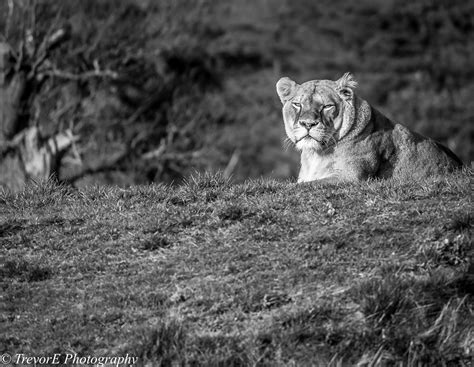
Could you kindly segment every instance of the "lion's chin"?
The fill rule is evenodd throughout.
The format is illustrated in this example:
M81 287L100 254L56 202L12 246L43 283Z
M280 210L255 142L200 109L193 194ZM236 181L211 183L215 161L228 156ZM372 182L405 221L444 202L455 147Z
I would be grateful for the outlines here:
M310 150L315 152L319 152L323 150L324 150L325 146L321 143L317 141L313 138L309 136L307 136L299 140L296 144L296 148L301 151L306 150Z

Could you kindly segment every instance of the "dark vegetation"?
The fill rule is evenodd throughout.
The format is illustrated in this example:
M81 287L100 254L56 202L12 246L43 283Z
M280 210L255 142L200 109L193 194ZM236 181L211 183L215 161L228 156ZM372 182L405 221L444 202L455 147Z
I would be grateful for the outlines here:
M337 77L351 70L360 82L360 94L392 118L443 142L453 150L469 165L473 158L474 108L471 102L474 91L474 3L460 0L384 1L365 0L354 3L339 0L258 2L247 0L232 2L198 1L73 0L67 1L41 0L37 2L36 22L38 39L54 26L67 28L71 37L53 52L50 59L57 68L34 96L33 111L23 111L24 115L36 116L44 135L50 135L69 127L80 139L61 161L59 176L61 180L79 185L94 183L113 183L123 185L154 182L178 182L196 170L222 170L236 181L251 177L289 178L297 173L297 155L282 149L284 133L274 86L279 77L286 74L299 81ZM12 17L8 17L7 1L0 3L0 29L9 29L6 40L16 47L21 41L25 12L35 1L17 1ZM93 70L108 70L117 73L116 77L96 77Z
M474 272L472 268L472 170L422 182L377 181L336 186L257 180L233 185L221 175L195 175L179 188L161 185L133 186L127 189L99 187L76 190L56 183L31 184L18 193L0 193L0 239L2 248L0 273L1 307L0 351L37 356L74 351L77 355L118 356L128 353L139 358L138 366L253 366L396 366L469 366L472 356Z

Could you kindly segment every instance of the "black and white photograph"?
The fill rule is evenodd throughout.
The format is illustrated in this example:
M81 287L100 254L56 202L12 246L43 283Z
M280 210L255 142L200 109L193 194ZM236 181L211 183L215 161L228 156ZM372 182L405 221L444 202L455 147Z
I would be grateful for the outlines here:
M474 0L0 0L0 366L155 367L163 366L346 367L469 367L474 365Z

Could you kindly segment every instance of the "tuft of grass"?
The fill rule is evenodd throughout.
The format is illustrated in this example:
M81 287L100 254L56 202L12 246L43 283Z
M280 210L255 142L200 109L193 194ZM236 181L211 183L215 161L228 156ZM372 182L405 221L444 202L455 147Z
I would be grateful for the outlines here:
M156 235L151 238L146 240L142 243L141 248L145 250L152 251L170 247L172 245L171 244L167 238L163 236L159 235Z
M0 269L0 277L5 278L11 279L15 279L19 281L28 282L38 282L46 280L53 276L53 270L49 266L37 264L27 261L24 259L9 259L4 261L3 265Z
M241 207L234 205L230 205L225 207L218 213L218 217L222 220L228 220L233 221L242 219L244 215L244 211Z
M204 172L197 172L189 176L184 182L187 187L191 189L208 189L227 188L231 183L230 178L225 177L223 173L219 171L215 173L208 171Z
M49 178L48 180L42 181L30 180L21 191L15 192L5 189L0 189L0 201L5 205L19 210L32 209L37 209L48 206L63 203L68 198L72 197L74 192L73 188L59 182L53 178Z
M174 319L169 319L164 322L161 322L157 325L145 331L141 331L134 342L135 346L128 349L131 354L138 357L141 364L145 365L150 362L153 365L162 366L181 365L184 361L184 352L186 344L187 333L185 328L181 321Z
M381 279L377 278L371 278L358 284L351 289L351 293L355 300L360 306L363 313L366 317L376 328L384 326L391 322L392 318L397 314L415 306L409 296L410 282L398 278L391 275Z
M469 230L472 226L472 214L470 213L456 213L450 220L446 225L446 229L461 232L465 230Z
M8 237L20 231L24 228L23 226L25 222L12 219L11 219L4 222L0 223L0 238L3 237Z
M211 366L231 366L235 367L242 366L247 366L251 365L251 355L249 352L249 347L239 335L222 335L218 333L214 333L210 334L197 336L193 341L193 344L189 353L189 358L186 362L190 365Z
M371 326L366 332L365 339L379 340L379 349L373 349L371 353L366 352L359 363L363 361L374 363L395 363L403 355L408 366L427 365L449 365L453 363L467 363L470 348L466 348L466 340L472 334L472 311L466 303L467 297L459 286L459 279L448 276L442 272L436 272L427 277L420 279L398 275L394 272L383 277L365 280L353 287L350 291L351 296L360 306L362 312Z

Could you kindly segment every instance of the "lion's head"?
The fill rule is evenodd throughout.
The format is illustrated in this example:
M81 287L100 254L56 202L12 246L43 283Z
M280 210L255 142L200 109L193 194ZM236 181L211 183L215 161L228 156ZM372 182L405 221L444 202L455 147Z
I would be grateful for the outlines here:
M322 80L315 80L306 82L300 85L286 77L281 78L276 85L277 92L283 105L282 109L286 132L289 138L299 150L311 150L317 152L325 151L344 137L349 132L354 121L355 113L355 96L353 90L358 85L350 73L346 73L338 81Z

